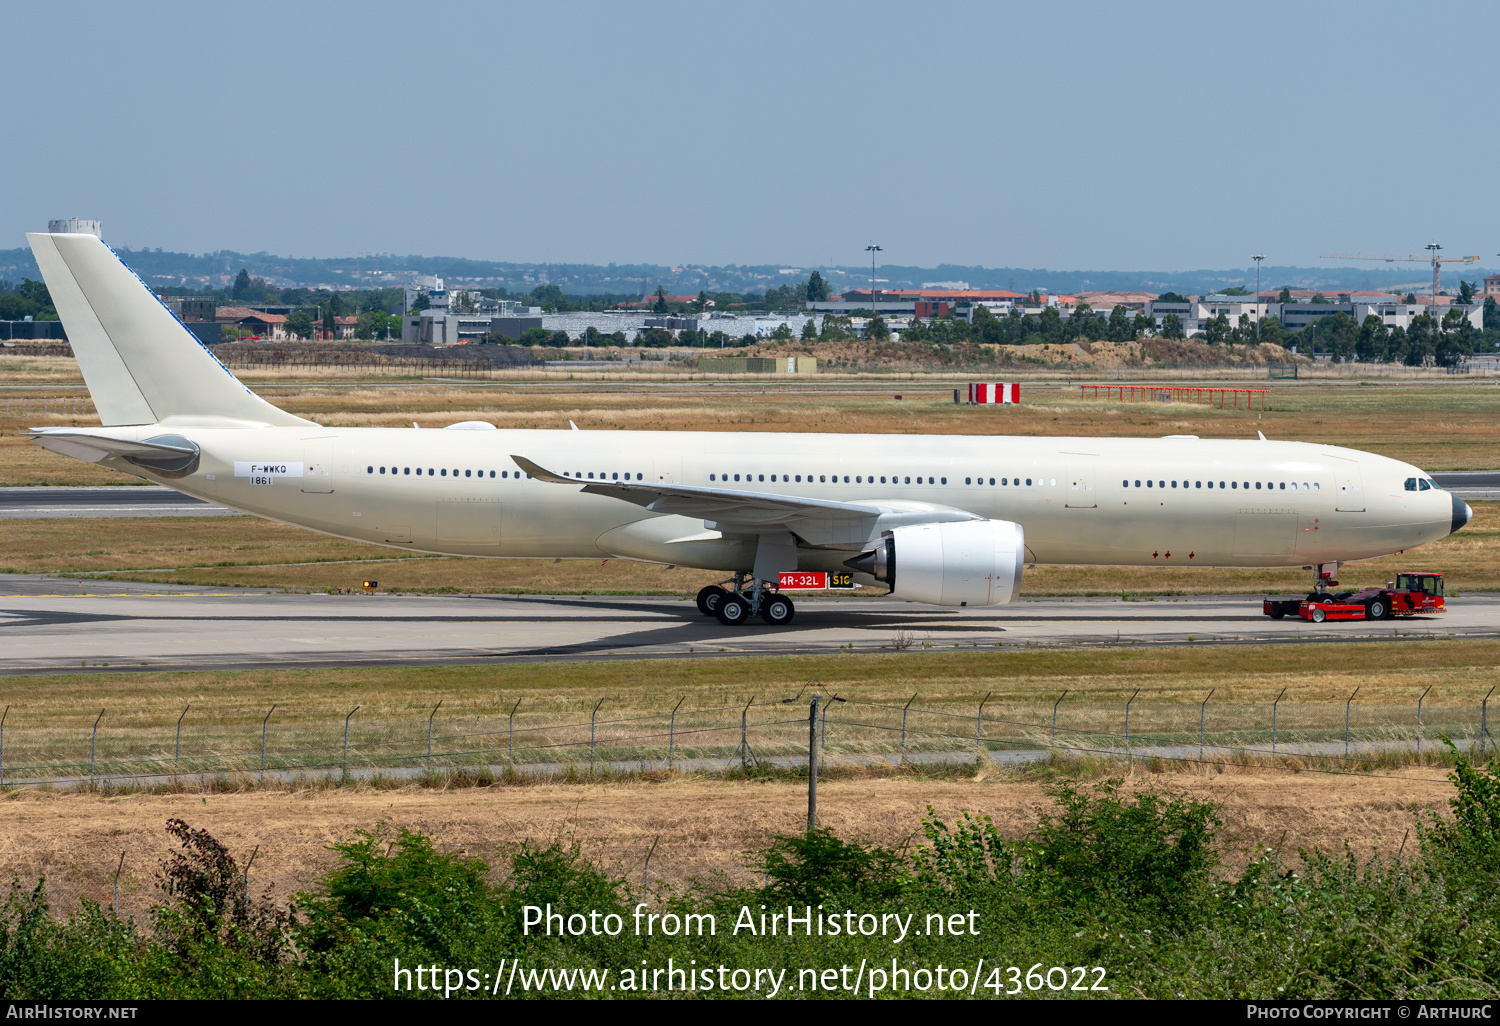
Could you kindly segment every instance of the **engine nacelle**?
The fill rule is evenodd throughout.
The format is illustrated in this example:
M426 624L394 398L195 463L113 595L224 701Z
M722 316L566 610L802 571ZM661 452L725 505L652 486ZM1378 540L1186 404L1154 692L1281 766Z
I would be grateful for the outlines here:
M889 585L893 593L914 601L947 606L983 606L1010 603L1017 595L1022 576L1025 552L1023 530L1019 524L1003 521L982 520L897 527L883 539L883 544L845 564Z

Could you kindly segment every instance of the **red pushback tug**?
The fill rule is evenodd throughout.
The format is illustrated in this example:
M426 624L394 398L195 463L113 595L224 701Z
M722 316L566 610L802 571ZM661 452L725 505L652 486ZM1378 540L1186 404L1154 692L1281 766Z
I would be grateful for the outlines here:
M1384 588L1370 588L1355 592L1337 592L1315 591L1303 599L1264 599L1263 613L1277 620L1291 614L1319 624L1327 620L1378 620L1418 614L1442 612L1444 608L1444 575L1440 573L1401 573ZM1327 580L1326 585L1337 586L1337 581Z

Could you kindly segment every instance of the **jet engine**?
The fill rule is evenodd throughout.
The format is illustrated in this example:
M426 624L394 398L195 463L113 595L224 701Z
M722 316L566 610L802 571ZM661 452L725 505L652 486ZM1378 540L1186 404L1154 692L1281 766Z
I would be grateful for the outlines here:
M984 606L1008 603L1014 599L1021 583L1025 551L1023 531L1019 524L1003 521L980 520L897 527L886 534L878 546L844 564L887 584L893 593L914 601L947 606Z

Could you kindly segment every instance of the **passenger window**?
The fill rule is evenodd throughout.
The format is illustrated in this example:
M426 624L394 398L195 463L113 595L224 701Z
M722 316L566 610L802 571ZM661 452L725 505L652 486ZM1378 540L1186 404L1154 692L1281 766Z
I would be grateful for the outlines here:
M1175 489L1179 483L1175 480L1174 479L1171 483L1171 487Z
M501 473L501 477L504 478L508 478L508 471L502 471Z
M1260 490L1262 486L1261 482L1257 481L1256 483L1255 481L1255 486L1256 490Z
M715 481L716 479L716 475L712 473L710 475L710 481Z
M1141 482L1140 480L1136 480L1134 486L1138 488L1139 487L1141 487Z
M1032 485L1032 480L1031 478L1027 478L1026 480L1025 478L1025 483L1028 487Z
M369 465L371 466L367 466L367 474L373 474L374 470L373 465Z
M1146 485L1149 489L1150 488L1154 487L1154 482L1150 480L1147 480Z
M844 475L844 483L850 483L850 479L848 475Z
M380 472L383 476L383 474L387 473L385 465L380 468Z
M1196 483L1195 481L1195 487L1201 489L1202 487L1202 483L1201 481L1197 481Z
M819 483L826 483L826 475L819 475Z
M885 482L886 484L886 477L881 475L880 479L880 483L884 484Z
M1285 482L1281 482L1279 486L1279 490L1285 490L1286 486Z
M947 481L946 477L944 477L940 479L940 484L946 485Z
M467 478L472 476L472 470L465 470L463 475Z
M1238 482L1231 482L1230 488L1234 489L1238 489Z
M911 483L911 479L909 476L904 479L904 483L909 484Z

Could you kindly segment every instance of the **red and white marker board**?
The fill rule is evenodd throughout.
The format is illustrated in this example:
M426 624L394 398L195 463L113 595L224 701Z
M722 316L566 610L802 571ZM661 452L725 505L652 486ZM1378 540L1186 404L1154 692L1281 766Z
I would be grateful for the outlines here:
M968 403L973 404L1019 404L1019 382L1000 383L969 383L968 388Z
M807 572L798 571L779 573L778 588L783 591L802 590L840 590L853 588L852 576L847 573Z

